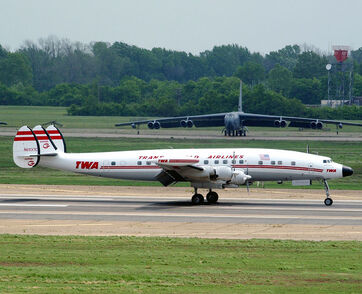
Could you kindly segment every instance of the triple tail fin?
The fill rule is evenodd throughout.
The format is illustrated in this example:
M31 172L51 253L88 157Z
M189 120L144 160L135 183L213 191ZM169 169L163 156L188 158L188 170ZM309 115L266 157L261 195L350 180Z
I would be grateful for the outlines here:
M22 126L18 131L14 139L13 148L13 159L16 165L22 168L31 168L36 166L39 162L39 157L37 156L39 151L39 143L36 139L34 132L27 126Z
M56 156L60 152L65 152L66 149L64 139L62 135L58 129L54 126L50 126L45 130L41 125L37 125L33 130L27 126L24 126L19 129L14 139L13 148L13 159L16 165L23 168L31 168L36 166L39 162L41 156Z

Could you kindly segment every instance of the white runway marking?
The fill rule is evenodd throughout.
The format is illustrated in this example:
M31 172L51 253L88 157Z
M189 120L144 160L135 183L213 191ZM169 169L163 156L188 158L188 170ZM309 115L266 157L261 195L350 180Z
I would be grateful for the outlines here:
M362 217L356 216L321 216L299 215L268 215L270 214L256 215L246 214L240 215L218 214L208 215L210 214L206 214L170 213L159 213L137 212L89 212L69 211L71 212L63 211L49 211L51 212L43 211L16 211L16 213L27 214L41 214L64 215L76 215L99 216L128 216L151 217L168 217L207 218L214 219L221 218L244 219L307 219L330 220L362 220ZM5 214L14 213L14 211L0 211L0 214Z
M70 205L53 204L29 204L7 203L0 203L0 206L8 206L25 207L67 207Z

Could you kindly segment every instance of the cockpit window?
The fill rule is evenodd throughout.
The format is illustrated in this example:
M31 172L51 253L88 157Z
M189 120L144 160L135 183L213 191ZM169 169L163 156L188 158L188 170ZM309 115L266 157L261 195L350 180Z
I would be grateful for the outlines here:
M323 163L327 163L327 160L323 160Z

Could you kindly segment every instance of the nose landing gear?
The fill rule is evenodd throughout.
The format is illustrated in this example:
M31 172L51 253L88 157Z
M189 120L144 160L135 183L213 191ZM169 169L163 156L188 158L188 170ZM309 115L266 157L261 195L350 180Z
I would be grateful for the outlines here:
M329 191L329 187L328 183L324 178L323 180L324 187L326 194L326 199L324 200L324 204L327 206L331 206L333 203L333 199L328 196L330 196Z

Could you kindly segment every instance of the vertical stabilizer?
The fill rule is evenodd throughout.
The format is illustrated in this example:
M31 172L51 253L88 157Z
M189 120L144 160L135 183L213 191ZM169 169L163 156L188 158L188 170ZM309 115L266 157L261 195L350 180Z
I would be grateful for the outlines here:
M51 125L46 128L46 131L48 135L49 135L51 139L55 146L55 148L57 151L66 152L66 146L65 141L63 136L57 127L53 125Z
M22 126L18 131L14 139L13 146L13 159L16 165L22 168L30 168L34 167L38 164L39 160L39 144L37 140L33 131L27 126Z
M242 80L240 80L240 90L239 99L238 112L243 112L242 107Z
M41 125L38 125L33 128L33 132L39 144L40 151L39 153L40 155L53 154L55 153L57 149L55 143L52 141L51 137L47 132Z

